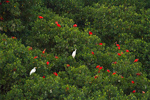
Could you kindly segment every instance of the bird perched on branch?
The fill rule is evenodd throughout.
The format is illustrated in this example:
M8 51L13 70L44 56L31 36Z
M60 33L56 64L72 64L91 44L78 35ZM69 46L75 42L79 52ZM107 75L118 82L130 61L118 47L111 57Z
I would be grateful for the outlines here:
M73 50L72 57L75 58L76 54L76 50L77 50L76 48L74 52Z
M35 72L37 67L35 67L30 71L30 75Z

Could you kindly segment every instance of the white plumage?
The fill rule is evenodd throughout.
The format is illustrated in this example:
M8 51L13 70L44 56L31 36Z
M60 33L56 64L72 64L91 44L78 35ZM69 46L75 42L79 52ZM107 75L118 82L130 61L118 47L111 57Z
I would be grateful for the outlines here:
M73 50L72 57L75 58L76 54L76 50L77 50L76 48L74 52Z
M36 67L35 67L30 71L30 75L36 71Z

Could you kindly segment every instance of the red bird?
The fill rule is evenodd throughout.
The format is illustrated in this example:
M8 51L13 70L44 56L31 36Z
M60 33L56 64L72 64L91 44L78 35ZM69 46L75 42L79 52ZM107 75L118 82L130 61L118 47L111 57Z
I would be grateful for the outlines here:
M73 27L77 27L77 24L74 24Z
M58 74L56 72L52 73L56 76L58 76Z
M109 68L108 70L107 68L107 72L110 72Z
M49 62L45 63L48 65L49 65Z
M67 68L68 67L71 65L67 64Z
M143 95L145 92L146 91L142 91Z
M121 45L117 44L115 45L119 47Z
M101 65L97 65L96 68L99 68L100 66Z
M41 19L43 19L43 17L41 16L37 16Z
M136 73L137 76L141 76L141 73Z
M7 0L5 2L7 3L11 2Z
M126 52L129 52L129 50L126 50Z
M102 43L99 43L99 45L102 45Z
M134 62L136 62L140 59L135 59Z
M89 30L89 35L93 35L94 34L90 31Z
M118 56L121 56L120 52L119 54L118 52Z
M56 59L58 59L58 56L55 56Z
M59 24L57 23L59 22L55 21L56 24Z
M91 53L94 55L94 54L93 50Z
M61 25L59 24L56 25L59 27L61 27Z
M27 50L32 50L32 47L31 47Z
M136 82L132 81L130 82L133 84Z
M38 58L38 56L35 56L34 59Z
M136 91L137 90L133 90L132 93L135 93Z
M112 63L117 64L116 60L115 62Z
M101 69L104 67L102 66L100 67L98 68Z
M44 49L42 53L44 54L46 49Z
M99 77L97 76L96 74L95 79Z

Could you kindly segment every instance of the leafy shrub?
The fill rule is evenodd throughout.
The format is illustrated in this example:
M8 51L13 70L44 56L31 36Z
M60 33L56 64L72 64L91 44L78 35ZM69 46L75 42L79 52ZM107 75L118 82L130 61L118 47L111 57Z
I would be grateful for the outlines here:
M147 4L142 1L136 1L132 0L123 2L124 1L107 1L101 0L101 2L96 0L87 2L83 0L80 2L77 0L73 1L69 0L61 1L43 0L33 1L27 0L25 1L13 0L1 2L2 9L0 12L4 12L0 17L1 24L0 29L1 34L5 31L8 36L0 34L0 79L1 77L0 86L0 99L43 99L64 100L73 99L77 100L106 99L110 99L114 100L118 99L129 100L142 99L146 100L150 99L149 92L150 88L149 83L149 41L149 10ZM37 67L36 72L29 76L30 71L35 67ZM71 54L77 48L77 52L75 58L72 58ZM75 23L79 27L72 27ZM94 34L88 35L90 30ZM7 38L13 35L18 37ZM57 21L62 26L58 27ZM46 6L55 9L47 9ZM116 45L112 45L115 41ZM62 15L60 17L56 14ZM38 18L39 15L42 18ZM85 29L82 32L81 29Z
M148 43L143 40L139 39L129 40L131 39L127 40L126 41L125 43L127 48L130 48L128 49L136 55L136 58L140 58L139 59L142 63L143 67L142 65L144 71L147 72L148 77L150 77L149 74L149 61L150 63L149 54L149 49L150 51L149 46L150 48L149 43Z

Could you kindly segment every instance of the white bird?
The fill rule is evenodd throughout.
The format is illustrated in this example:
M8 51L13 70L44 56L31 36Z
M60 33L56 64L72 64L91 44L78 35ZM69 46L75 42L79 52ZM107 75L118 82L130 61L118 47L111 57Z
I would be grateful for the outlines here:
M74 58L76 55L76 50L77 50L76 48L74 52L73 50L72 57Z
M35 72L37 67L35 67L30 71L30 75Z

